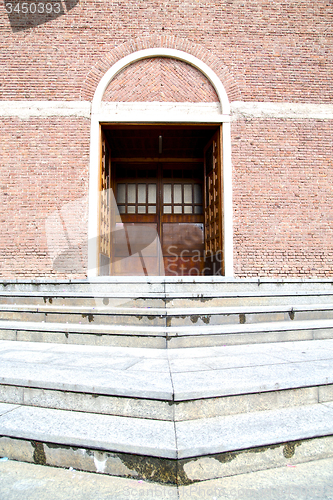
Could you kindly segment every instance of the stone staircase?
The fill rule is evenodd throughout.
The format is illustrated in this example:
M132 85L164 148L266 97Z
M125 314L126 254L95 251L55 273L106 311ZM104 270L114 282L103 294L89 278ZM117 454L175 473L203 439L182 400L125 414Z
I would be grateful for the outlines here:
M80 281L30 282L14 282L0 283L0 339L59 343L162 348L197 347L283 341L333 338L333 284L329 281L274 282L267 280L229 280L214 278L163 279L151 277L148 281L142 278L102 279L89 282Z
M183 484L333 456L333 281L313 280L307 281L236 280L214 277L152 278L102 278L91 281L0 281L0 454L13 459L173 484Z

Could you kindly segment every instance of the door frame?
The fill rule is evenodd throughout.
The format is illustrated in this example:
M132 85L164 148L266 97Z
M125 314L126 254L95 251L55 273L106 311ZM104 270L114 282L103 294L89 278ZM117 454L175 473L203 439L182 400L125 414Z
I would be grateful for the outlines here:
M166 273L166 258L171 258L170 264L175 265L171 256L176 257L175 253L165 251L165 241L166 233L164 232L165 224L171 225L188 224L200 224L204 227L205 218L204 211L204 159L200 158L136 157L132 158L113 158L114 171L112 177L112 184L115 198L118 207L118 184L128 185L124 188L125 192L132 183L136 186L142 184L146 185L155 184L156 188L155 211L151 213L147 211L140 213L136 210L130 214L126 208L120 212L121 224L156 225L156 233L159 240L160 246L157 252L158 264L158 274L147 274L144 263L141 256L142 269L147 276L168 276L172 275L187 276L187 274ZM164 184L175 184L183 186L187 185L191 186L192 199L190 204L182 199L181 206L191 206L192 211L189 213L182 209L180 214L173 211L174 201L170 190L170 201L165 203L164 196ZM110 241L111 253L110 276L122 276L116 272L117 266L114 252L116 248L112 247L114 240ZM196 212L194 208L195 204L194 185L199 185L201 189L201 212ZM191 257L198 258L197 251L202 251L202 259L199 266L204 267L204 251L198 247L197 249L191 248L195 255L191 255L190 248L184 250L189 254L182 262L188 262ZM135 176L128 176L121 168L122 174L118 175L118 168L122 166L131 168L131 172L136 171ZM175 177L175 173L182 171L193 172L193 168L197 171L191 177L187 176ZM128 200L125 194L121 207L126 207ZM146 176L147 169L154 171L155 176ZM165 177L165 171L173 170L173 174L169 177ZM170 208L170 212L163 211L166 203ZM169 249L175 248L176 242L169 245ZM135 205L141 205L136 195ZM189 274L190 276L203 275L198 272L198 274ZM143 172L143 176L139 174Z
M222 156L221 160L223 184L223 248L225 271L225 277L233 277L233 223L232 200L232 175L231 152L230 105L224 86L214 71L201 60L180 50L165 48L152 48L135 52L121 59L110 68L101 79L96 89L92 103L91 119L89 190L88 241L88 278L98 277L99 215L99 181L101 154L101 127L105 124L115 124L126 123L134 125L147 124L159 124L164 125L182 123L194 123L198 125L216 124L221 126L222 146ZM102 103L104 93L113 78L122 70L135 62L152 57L164 57L180 60L196 68L208 79L215 89L219 99L219 105L208 103L129 103Z

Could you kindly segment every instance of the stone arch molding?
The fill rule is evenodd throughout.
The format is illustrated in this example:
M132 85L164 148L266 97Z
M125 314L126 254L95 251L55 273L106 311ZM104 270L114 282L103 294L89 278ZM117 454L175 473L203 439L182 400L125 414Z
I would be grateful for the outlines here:
M192 66L198 70L207 78L214 88L218 96L221 107L222 114L226 115L230 115L230 106L228 97L225 89L221 81L214 71L205 63L196 57L183 51L177 49L165 48L150 48L137 51L121 59L112 66L104 75L97 86L92 103L92 113L98 112L105 92L110 83L118 73L135 62L149 58L162 57L174 59L182 61Z
M230 116L230 105L226 90L217 74L204 62L196 56L174 48L160 47L142 49L129 54L114 63L106 72L99 81L92 100L89 187L88 249L88 277L92 278L98 275L98 254L99 202L98 190L99 186L99 160L100 124L107 122L165 122L181 122L214 123L222 125L223 203L223 220L225 276L233 278L233 263L232 190L231 145ZM201 72L208 80L216 91L221 108L219 113L197 116L189 114L186 109L178 110L182 103L173 103L172 111L168 110L164 116L159 113L154 117L148 113L140 112L138 116L126 113L117 113L114 108L104 113L102 103L103 95L114 77L125 68L138 61L156 57L164 57L182 61L192 66Z

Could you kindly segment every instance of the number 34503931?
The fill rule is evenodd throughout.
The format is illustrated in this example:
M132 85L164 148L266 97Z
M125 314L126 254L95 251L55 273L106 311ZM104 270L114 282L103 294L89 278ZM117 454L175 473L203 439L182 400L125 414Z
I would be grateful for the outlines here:
M50 3L52 2L46 3L36 2L18 2L16 5L9 2L5 2L5 7L8 14L10 14L14 12L24 14L45 14L45 13L49 14L53 13L57 14L61 12L61 2Z

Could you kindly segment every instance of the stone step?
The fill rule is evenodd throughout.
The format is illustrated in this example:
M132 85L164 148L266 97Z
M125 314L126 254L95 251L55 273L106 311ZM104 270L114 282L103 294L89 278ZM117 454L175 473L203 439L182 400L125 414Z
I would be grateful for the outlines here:
M220 306L227 307L247 305L252 306L303 304L308 303L333 303L333 291L332 280L274 280L252 279L231 279L220 277L152 277L148 278L142 277L110 277L91 280L30 280L0 281L0 303L41 304L45 303L54 304L77 305L90 307L107 305L114 307L122 306L127 307L161 307L165 306L184 307L192 306L209 307Z
M27 321L33 321L50 323L57 322L66 323L89 324L155 326L172 326L211 325L256 323L260 322L327 319L333 319L333 304L311 304L280 306L253 306L223 307L189 307L185 308L169 307L113 307L108 306L100 307L88 307L63 305L7 304L0 304L0 320Z
M253 292L240 291L236 292L209 292L202 294L188 293L184 292L180 293L165 294L165 301L168 307L191 307L195 306L206 307L234 307L247 306L251 307L264 306L285 306L311 304L333 304L333 295L331 291L318 291L315 293L306 290L300 291L289 291L285 290L281 291Z
M305 290L314 292L323 290L332 291L333 279L299 279L249 278L229 278L218 276L175 276L156 276L144 277L132 276L114 277L110 276L79 280L81 279L67 280L58 279L12 280L0 280L0 290L7 291L46 291L51 290L61 292L65 290L77 293L84 291L112 292L116 290L120 292L160 293L173 293L178 291L195 292L198 288L203 292L222 290L228 292L240 290L245 291L267 291L292 290L296 291Z
M165 350L74 346L16 342L0 342L0 402L15 404L157 420L180 421L289 407L329 402L333 401L333 340L325 340L232 347L183 349Z
M0 320L0 340L43 342L48 342L68 344L97 345L161 348L199 347L225 345L236 345L256 343L333 338L333 319L322 319L321 320L277 321L253 323L206 325L199 324L190 326L140 326L85 323L67 323L28 321L12 321Z
M210 307L275 306L286 306L312 304L333 304L333 288L328 290L325 288L314 291L300 288L292 290L285 289L282 285L281 289L264 291L258 290L251 292L241 288L237 291L230 292L223 288L213 291L209 290L203 293L198 286L196 292L187 292L187 291L151 293L142 291L136 293L129 286L126 293L115 287L112 292L104 292L99 289L92 291L86 287L86 291L73 291L66 287L61 291L47 289L43 291L35 290L0 290L0 304L32 305L39 306L44 305L85 307L89 308L98 307L102 308L107 307L132 307L136 308L147 307L159 308Z
M268 344L179 349L170 350L79 346L2 341L0 345L0 406L0 455L14 459L128 477L145 478L155 481L182 484L233 474L237 471L257 470L333 455L333 339Z
M292 408L288 408L182 422L153 421L142 418L128 418L6 404L0 404L0 454L14 460L32 461L40 463L129 477L142 477L161 482L177 484L188 484L192 482L229 475L233 460L247 463L247 469L260 469L300 462L319 457L332 456L333 412L333 402Z

